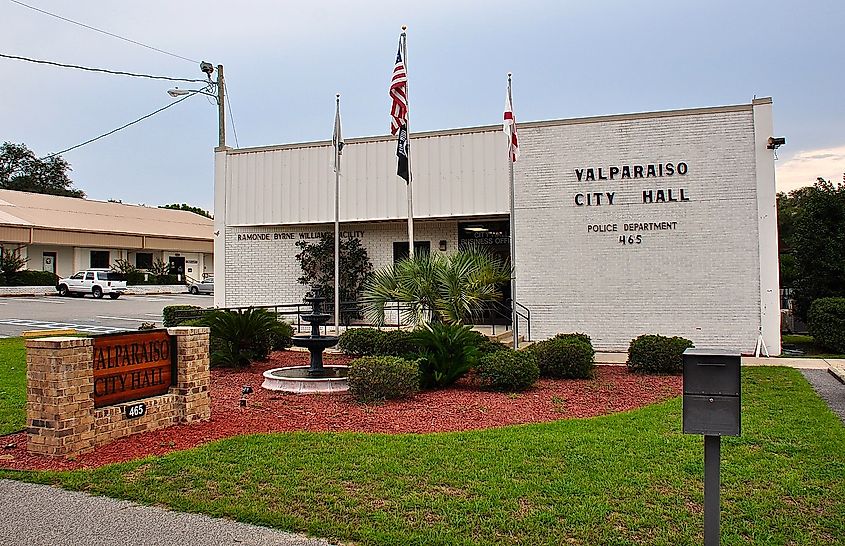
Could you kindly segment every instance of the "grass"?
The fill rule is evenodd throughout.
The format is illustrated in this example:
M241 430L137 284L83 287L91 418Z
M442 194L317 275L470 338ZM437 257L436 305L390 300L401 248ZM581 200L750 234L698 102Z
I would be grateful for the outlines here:
M362 544L530 544L691 545L703 542L703 437L681 435L681 400L675 400L611 416L471 432L415 435L300 433L235 437L183 452L90 470L58 473L0 471L0 477L54 484L67 488L224 517ZM839 544L845 533L845 429L795 369L767 368L743 369L743 435L722 442L722 544Z
M26 380L25 342L19 338L10 338L8 339L0 339L0 436L22 430L25 426Z
M798 355L788 354L782 354L781 357L800 358L844 359L845 355L842 354L830 353L827 349L816 344L813 337L809 335L784 334L782 337L782 345L785 350L794 349L800 350L803 354Z

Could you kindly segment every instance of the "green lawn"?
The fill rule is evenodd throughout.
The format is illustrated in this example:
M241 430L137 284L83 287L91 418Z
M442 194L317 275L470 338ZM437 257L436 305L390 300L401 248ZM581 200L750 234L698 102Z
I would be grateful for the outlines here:
M0 435L12 433L23 429L25 425L26 380L26 366L24 341L18 337L10 339L0 339Z
M307 433L260 435L231 438L188 451L86 471L43 473L0 471L1 477L55 484L69 488L224 517L363 544L527 544L690 545L702 543L703 438L681 435L681 400L675 399L640 410L598 418L462 433L398 435ZM743 437L723 439L722 544L842 544L845 527L845 429L796 370L766 367L743 370Z
M782 337L782 345L784 350L795 349L802 351L802 355L782 354L781 357L792 358L809 358L840 359L845 358L845 355L841 354L832 353L827 349L816 344L814 340L813 336L807 335L784 334Z

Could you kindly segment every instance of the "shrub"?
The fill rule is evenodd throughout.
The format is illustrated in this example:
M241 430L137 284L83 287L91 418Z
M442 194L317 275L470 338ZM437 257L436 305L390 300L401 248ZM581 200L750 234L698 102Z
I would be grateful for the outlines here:
M500 391L519 391L527 389L533 385L539 377L540 370L534 353L529 351L516 351L507 350L486 354L480 358L476 366L480 383L485 388Z
M472 335L475 345L480 355L484 355L494 353L510 350L510 347L504 344L494 340L477 331L473 330Z
M162 312L163 322L163 326L166 327L178 326L181 322L176 316L176 311L197 310L201 310L202 308L198 306L188 305L176 305L172 306L168 306L164 307Z
M452 384L465 374L475 363L479 354L475 344L475 338L469 326L451 324L433 323L420 328L413 333L412 338L419 350L419 360L422 377L422 387L427 388L445 387Z
M156 326L154 322L143 322L138 328L138 330L152 330L156 329Z
M419 391L420 381L420 369L417 363L399 357L385 356L367 356L355 360L350 363L348 371L349 392L360 402L369 402L401 398L411 396Z
M594 356L595 353L591 345L581 339L574 338L552 339L534 344L531 348L537 359L541 376L553 378L592 378L595 370Z
M381 332L382 335L377 339L377 347L376 345L377 354L387 356L396 356L413 360L418 356L418 350L411 332L403 330L390 330Z
M642 335L631 341L628 351L628 367L630 371L635 372L661 374L674 374L681 373L683 368L682 356L685 349L695 346L690 340L680 337L666 337L659 335Z
M339 338L338 347L345 353L354 356L367 356L376 355L379 349L384 332L373 328L354 328L346 330Z
M592 346L591 339L589 335L582 333L561 333L556 335L553 339L575 339L586 343Z
M292 325L285 321L276 319L276 324L270 332L270 337L269 341L271 350L284 350L292 345L291 339L294 334Z
M21 270L7 277L7 285L12 286L56 286L59 278L56 274L48 271L25 270Z
M0 273L7 285L12 285L12 280L17 272L18 272L24 268L27 260L22 258L18 250L6 249L0 249Z
M808 328L816 343L836 353L845 353L845 298L839 297L837 298L820 298L813 301L808 312Z
M246 367L253 362L266 359L270 351L270 341L272 332L278 327L279 322L273 314L261 309L254 309L250 308L242 311L213 311L204 316L203 320L211 330L211 366L240 367Z

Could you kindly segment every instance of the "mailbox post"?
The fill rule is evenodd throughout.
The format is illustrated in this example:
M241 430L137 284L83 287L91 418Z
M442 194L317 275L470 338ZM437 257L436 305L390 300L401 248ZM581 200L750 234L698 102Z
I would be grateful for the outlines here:
M739 436L741 431L740 354L716 350L698 349L687 349L683 355L683 432L687 434L704 434L705 475L704 508L704 532L705 546L717 546L720 542L720 436Z

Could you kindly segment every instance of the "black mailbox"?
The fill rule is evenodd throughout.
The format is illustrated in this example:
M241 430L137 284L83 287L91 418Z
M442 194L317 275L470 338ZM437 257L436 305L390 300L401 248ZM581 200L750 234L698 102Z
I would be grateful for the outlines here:
M713 436L739 436L741 427L740 394L740 368L741 356L737 353L704 349L687 349L683 355L683 432L690 434L701 434Z

